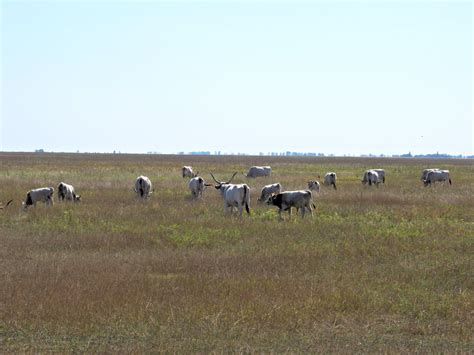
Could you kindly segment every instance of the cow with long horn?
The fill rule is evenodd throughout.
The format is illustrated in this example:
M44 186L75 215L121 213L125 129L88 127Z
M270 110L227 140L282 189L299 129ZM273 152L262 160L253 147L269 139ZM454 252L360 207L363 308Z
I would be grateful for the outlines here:
M0 210L1 210L9 206L13 201L13 199L9 200L5 205L0 206Z
M224 201L224 209L225 213L227 213L229 206L231 214L235 206L238 210L241 217L243 213L243 208L245 207L247 214L250 215L250 187L246 184L231 184L231 182L237 173L236 171L228 181L218 181L211 172L210 174L217 185L214 185L215 188L220 191L222 197Z

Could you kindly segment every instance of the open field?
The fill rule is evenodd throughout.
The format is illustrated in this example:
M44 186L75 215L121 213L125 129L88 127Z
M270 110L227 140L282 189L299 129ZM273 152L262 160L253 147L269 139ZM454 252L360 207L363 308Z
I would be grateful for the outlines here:
M438 351L474 351L474 165L472 160L450 160L189 156L0 153L0 201L14 198L13 204L0 213L0 351L168 351L317 351L321 352ZM224 216L221 199L215 188L207 188L202 201L190 201L186 180L180 177L180 166L190 164L209 180L208 171L223 179L252 165L272 165L273 177L253 180L240 176L236 181L247 181L252 188L251 218ZM307 180L332 170L338 173L338 191L322 186L320 194L314 194L317 208L314 217L278 221L276 209L255 203L262 185L278 181L287 189L305 188ZM61 181L72 184L83 197L81 204L57 203L51 207L40 205L25 212L21 211L21 201L29 189L42 186L56 186ZM451 170L453 185L424 188L419 178L424 167L439 167ZM132 188L134 180L140 173L149 176L155 187L155 194L145 203L136 201ZM360 182L362 171L376 167L386 168L387 182L379 188L364 188Z

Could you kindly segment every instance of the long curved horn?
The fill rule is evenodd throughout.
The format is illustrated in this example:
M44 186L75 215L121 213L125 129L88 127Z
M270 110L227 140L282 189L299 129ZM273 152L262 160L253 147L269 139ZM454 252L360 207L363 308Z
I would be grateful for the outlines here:
M210 173L211 177L213 178L216 183L221 184L221 182L217 181L215 177L214 177L212 173Z
M229 181L225 182L228 184L230 183L238 172L235 172L232 176Z

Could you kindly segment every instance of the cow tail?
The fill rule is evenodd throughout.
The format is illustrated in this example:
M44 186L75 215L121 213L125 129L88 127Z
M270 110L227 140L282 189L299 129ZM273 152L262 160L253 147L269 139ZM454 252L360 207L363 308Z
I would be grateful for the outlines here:
M245 206L246 211L248 215L250 215L249 200L250 200L249 189L247 185L244 185L244 196L243 198Z
M452 182L450 178L449 179L449 184L452 185Z

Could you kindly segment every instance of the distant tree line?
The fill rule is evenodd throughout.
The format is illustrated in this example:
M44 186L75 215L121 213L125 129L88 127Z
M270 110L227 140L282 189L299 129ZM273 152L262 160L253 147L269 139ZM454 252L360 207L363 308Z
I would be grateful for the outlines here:
M396 155L374 154L351 155L347 154L341 155L345 157L351 156L356 157L384 157L407 158L466 158L473 159L474 155L452 155L444 153L415 154L409 153ZM284 152L259 152L258 156L293 156L326 157L333 157L338 155L312 152L306 152L286 151ZM228 152L216 151L212 152L208 151L195 151L187 152L181 151L174 154L183 155L233 155L244 156L255 155L251 154L238 152ZM155 151L148 151L147 154L162 154L162 153ZM44 149L36 149L35 153L45 153ZM114 150L112 154L122 154ZM80 153L78 149L75 153Z

